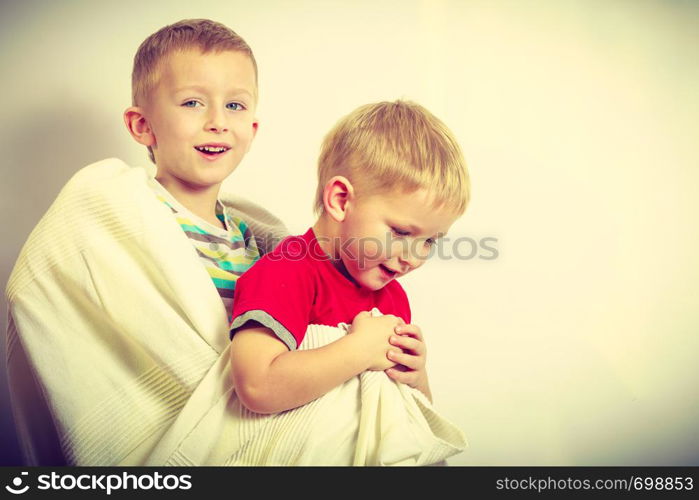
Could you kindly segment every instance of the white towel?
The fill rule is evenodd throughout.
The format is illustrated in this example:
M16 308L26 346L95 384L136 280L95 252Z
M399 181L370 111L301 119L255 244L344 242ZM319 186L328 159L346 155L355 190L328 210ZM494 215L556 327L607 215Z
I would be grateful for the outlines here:
M251 412L240 403L232 386L229 357L224 353L204 378L170 430L160 441L147 463L178 465L426 465L438 463L466 448L465 437L460 430L436 412L432 405L420 391L393 381L383 372L364 372L306 405L277 414L264 415ZM342 324L337 327L310 325L299 349L317 348L336 340L347 333L347 325Z
M7 351L10 392L22 450L29 464L113 465L142 463L186 403L195 388L229 344L227 315L216 289L188 239L173 217L170 210L154 196L148 184L155 168L133 168L114 158L83 168L70 180L27 240L5 289L9 307ZM222 202L248 223L263 250L287 234L279 219L248 201L223 195Z

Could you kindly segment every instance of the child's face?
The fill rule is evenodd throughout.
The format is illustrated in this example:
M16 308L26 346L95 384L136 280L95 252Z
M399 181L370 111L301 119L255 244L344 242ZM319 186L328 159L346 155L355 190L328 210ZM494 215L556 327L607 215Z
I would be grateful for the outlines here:
M341 228L341 247L340 254L346 273L359 285L372 290L378 290L393 280L419 267L425 262L436 239L446 234L458 215L448 208L434 209L430 194L427 190L421 189L411 193L400 191L371 195L356 199L348 206Z
M166 184L186 186L191 189L218 185L233 172L249 149L257 129L257 122L255 118L256 84L253 64L245 53L230 51L203 54L198 49L172 53L164 62L158 84L152 92L144 110L155 140L152 147L157 165L159 179Z

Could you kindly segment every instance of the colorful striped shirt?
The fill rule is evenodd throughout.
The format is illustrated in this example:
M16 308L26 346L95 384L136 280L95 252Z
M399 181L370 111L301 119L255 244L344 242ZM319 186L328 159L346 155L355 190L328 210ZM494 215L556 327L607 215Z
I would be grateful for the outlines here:
M218 200L216 206L216 215L226 228L217 227L194 214L182 205L161 185L153 179L153 188L159 200L169 207L178 223L193 245L201 261L212 280L223 302L230 321L235 288L238 277L246 271L261 257L254 237L248 225L240 218L231 213Z

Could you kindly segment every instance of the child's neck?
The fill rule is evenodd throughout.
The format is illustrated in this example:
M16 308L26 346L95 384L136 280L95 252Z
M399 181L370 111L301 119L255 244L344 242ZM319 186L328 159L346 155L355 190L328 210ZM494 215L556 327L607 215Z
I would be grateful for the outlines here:
M334 267L350 281L357 285L356 281L353 279L347 270L341 258L341 247L342 243L340 237L340 224L325 214L322 214L312 228L318 243L322 250L329 256Z
M325 214L322 214L312 227L314 233L317 241L322 250L334 261L339 259L339 252L340 248L339 241L339 226L336 221L333 220Z
M163 178L155 178L176 200L188 210L205 221L217 227L226 228L216 215L216 207L220 186L216 185L202 188L189 186Z

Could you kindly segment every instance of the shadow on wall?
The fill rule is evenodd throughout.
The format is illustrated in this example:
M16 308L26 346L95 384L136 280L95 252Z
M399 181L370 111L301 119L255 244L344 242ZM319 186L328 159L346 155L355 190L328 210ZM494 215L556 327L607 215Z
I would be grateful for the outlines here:
M6 314L7 306L4 291L8 279L20 250L33 228L52 203L62 187L78 169L106 157L116 156L120 138L115 136L114 118L100 115L83 103L67 102L63 108L37 108L36 114L28 113L4 118L0 138L0 153L3 159L2 178L0 185L0 212L8 215L0 252L0 281L3 287L2 302L2 365L0 387L0 403L2 410L0 421L0 466L23 464L10 407L5 354L7 318Z

